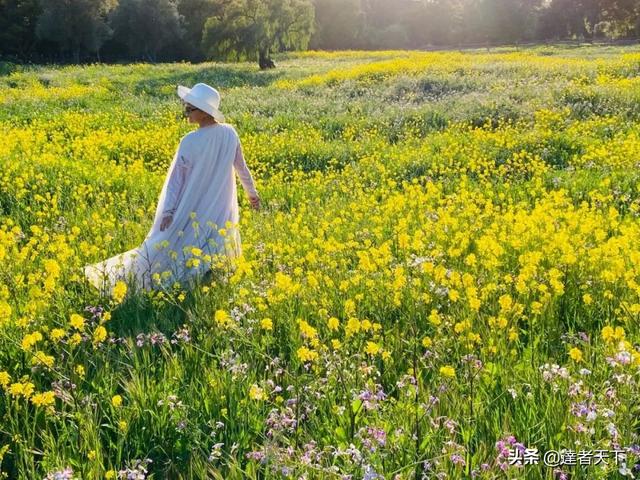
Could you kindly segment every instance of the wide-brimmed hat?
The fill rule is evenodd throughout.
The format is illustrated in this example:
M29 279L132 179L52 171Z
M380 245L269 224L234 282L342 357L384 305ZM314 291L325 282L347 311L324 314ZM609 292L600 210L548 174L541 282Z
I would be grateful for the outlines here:
M223 114L219 111L220 95L216 89L204 83L198 83L191 88L183 86L178 86L177 89L178 96L184 101L205 112L212 116L217 122L224 122L225 118Z

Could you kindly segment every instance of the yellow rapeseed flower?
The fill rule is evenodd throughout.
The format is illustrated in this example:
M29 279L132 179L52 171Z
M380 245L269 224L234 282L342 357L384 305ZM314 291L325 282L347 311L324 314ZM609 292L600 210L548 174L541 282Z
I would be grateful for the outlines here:
M436 326L441 325L442 321L438 312L434 309L432 309L429 316L429 322L434 325Z
M358 319L354 317L350 317L347 322L347 324L345 330L346 335L349 336L359 332L361 327L361 323L360 323L359 319Z
M305 346L301 346L297 351L297 356L302 362L306 362L315 360L318 356L318 353L312 350L311 350Z
M55 400L55 395L53 391L46 391L48 392L39 393L32 396L30 400L35 406L40 407L45 407L49 406L53 404Z
M0 371L0 386L4 388L10 383L11 377L8 372L4 371Z
M47 355L43 352L41 351L37 351L34 355L32 362L34 364L42 364L48 367L48 368L52 368L55 360L53 356Z
M229 325L231 322L231 318L229 314L225 311L223 310L217 310L214 315L214 318L217 324L223 327Z
M603 340L608 343L612 343L617 340L621 340L625 338L625 332L623 327L618 326L614 328L608 325L602 328L601 333Z
M25 335L23 338L21 346L25 351L29 351L35 344L43 339L42 334L38 331L33 332L33 333Z
M338 330L339 326L340 323L338 318L334 317L330 317L327 321L327 325L329 329L329 330L334 331Z
M84 330L85 324L85 318L80 315L75 313L73 314L72 314L70 318L70 322L71 326L77 330L81 331Z
M93 334L93 343L96 344L103 342L107 337L108 336L107 331L105 327L101 325L99 325L95 330Z
M578 362L582 361L583 357L582 351L578 348L575 347L571 348L569 352L569 356L576 362Z
M455 370L452 366L448 365L447 365L440 367L439 371L443 376L450 377L455 377Z
M266 395L263 389L254 383L250 388L249 391L249 397L253 400L262 400L266 399Z
M118 281L114 286L113 291L113 299L114 299L116 303L121 303L125 297L127 292L127 287L126 283L122 281Z
M365 352L370 355L375 355L380 352L381 348L381 346L380 345L376 343L371 341L367 341Z
M303 338L310 339L315 339L317 336L317 330L304 320L300 319L298 319L298 324Z
M9 392L12 396L16 397L21 396L27 399L31 396L34 390L35 386L32 382L18 382L10 385Z
M66 333L64 329L59 328L56 328L52 329L49 335L51 339L55 342L57 342L64 337Z

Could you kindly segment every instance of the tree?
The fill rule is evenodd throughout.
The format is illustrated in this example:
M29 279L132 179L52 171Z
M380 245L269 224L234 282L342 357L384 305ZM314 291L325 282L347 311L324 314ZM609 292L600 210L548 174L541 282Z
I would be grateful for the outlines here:
M491 43L511 43L516 42L530 38L534 35L534 30L529 28L533 23L534 15L534 11L538 3L533 0L483 0L480 5L480 20L484 38Z
M36 32L36 25L38 16L42 13L38 0L0 0L0 55L15 55L21 58L27 57L33 50L37 41Z
M177 7L179 13L183 20L182 24L184 31L184 50L186 55L193 60L199 61L204 59L204 52L202 48L202 39L204 27L206 20L211 17L220 15L224 7L224 3L217 0L179 0Z
M541 19L541 32L545 38L553 37L558 38L573 37L589 39L593 39L601 33L602 23L604 19L603 15L606 9L606 5L614 3L609 0L551 0L543 11Z
M420 0L412 3L403 13L402 23L406 25L411 47L423 47L427 45L449 45L460 40L459 34L462 6L459 1L449 0Z
M640 0L602 0L600 6L602 10L603 29L606 34L611 37L625 37L629 36L636 37L640 34Z
M219 15L210 18L206 21L203 36L203 47L211 58L226 59L233 58L240 59L257 60L261 69L271 68L275 66L270 56L272 52L290 49L306 49L313 29L314 10L310 0L231 0Z
M364 46L361 36L363 31L364 23L364 17L360 4L360 0L313 0L315 15L314 31L310 41L310 48L315 49L335 50L340 49L354 49Z
M168 47L178 42L184 32L181 26L181 18L178 12L177 5L174 0L120 0L119 7L112 13L111 24L116 38L126 46L130 55L135 58L140 58L153 62L157 61L159 53ZM164 58L170 57L169 53L165 52Z
M80 56L83 51L99 54L100 47L111 34L111 30L107 24L107 14L113 9L116 0L48 0L42 3L42 13L38 19L36 27L36 34L39 39L48 40L56 43L63 55L67 52L71 52L76 63L80 61Z

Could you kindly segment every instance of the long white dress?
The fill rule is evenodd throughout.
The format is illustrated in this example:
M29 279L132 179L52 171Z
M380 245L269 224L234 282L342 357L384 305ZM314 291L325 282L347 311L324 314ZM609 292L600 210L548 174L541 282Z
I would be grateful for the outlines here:
M132 282L139 290L169 286L178 281L182 282L207 271L210 265L202 259L203 255L235 257L242 254L240 234L238 227L239 212L234 172L238 174L244 189L251 195L256 196L256 191L253 179L246 165L239 137L234 127L224 122L200 128L185 135L181 140L170 167L160 194L153 224L142 245L98 263L84 266L84 274L88 281L105 294L110 295L117 280ZM164 216L173 214L173 222L163 231L159 230Z

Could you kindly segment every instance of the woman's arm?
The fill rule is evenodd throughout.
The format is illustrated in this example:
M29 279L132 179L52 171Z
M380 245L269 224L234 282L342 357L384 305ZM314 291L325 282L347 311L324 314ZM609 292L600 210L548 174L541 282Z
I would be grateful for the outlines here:
M258 196L253 178L247 166L243 155L242 148L240 143L238 143L236 154L233 165L240 180L243 187L251 199L252 198L257 198Z
M162 231L170 225L174 214L183 196L186 182L190 169L191 165L188 159L181 153L172 172L168 182L163 214L163 219L159 229Z

